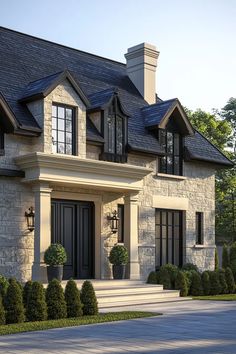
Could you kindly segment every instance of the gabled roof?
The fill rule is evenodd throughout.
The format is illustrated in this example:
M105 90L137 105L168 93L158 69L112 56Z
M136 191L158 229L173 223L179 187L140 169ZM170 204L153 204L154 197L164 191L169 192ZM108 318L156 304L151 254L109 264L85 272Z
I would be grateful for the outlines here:
M125 109L122 104L122 100L119 94L119 89L114 87L112 88L97 92L93 94L88 96L91 105L89 111L102 110L106 109L111 103L115 95L118 98L121 111L124 115L129 116L129 114Z
M29 102L41 98L45 98L49 94L62 82L67 79L80 97L86 106L89 107L90 105L89 101L73 77L68 70L64 70L64 71L53 74L39 79L29 83L26 87L22 94L22 96L19 100L19 102Z
M161 129L165 129L168 123L169 119L173 116L175 116L175 122L179 125L180 129L184 135L194 135L194 129L189 121L187 116L178 99L174 98L169 100L153 104L143 108L142 109L145 121L145 126L150 129L160 128Z
M82 98L85 94L84 101L89 97L93 100L93 108L99 103L102 107L109 94L116 88L118 89L118 96L124 110L130 117L128 121L128 142L130 150L160 155L163 151L155 135L151 130L154 117L146 119L143 112L149 112L147 103L140 94L127 75L126 70L126 65L115 61L34 37L1 27L0 28L0 90L7 106L7 110L12 113L13 120L6 115L6 108L0 112L0 119L11 128L11 122L16 122L15 132L28 133L34 135L39 134L41 130L37 122L28 109L25 103L28 99L34 99L38 94L44 96L60 82L67 78ZM193 159L197 156L202 160L228 166L229 160L206 140L197 133L185 139L186 147ZM151 109L156 117L157 124L165 124L170 109L175 110L178 105L175 100L162 101L157 97L157 105L152 105ZM88 123L87 131L90 138L101 140L100 134ZM19 102L20 98L24 102Z

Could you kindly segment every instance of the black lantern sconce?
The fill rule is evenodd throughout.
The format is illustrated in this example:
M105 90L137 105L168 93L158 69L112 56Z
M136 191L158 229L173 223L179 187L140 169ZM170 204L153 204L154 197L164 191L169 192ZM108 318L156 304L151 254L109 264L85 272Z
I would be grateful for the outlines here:
M118 231L118 227L119 219L118 214L116 210L115 210L111 213L112 214L108 216L108 220L111 222L111 227L110 225L112 233L117 233Z
M27 223L27 227L30 232L32 232L34 230L35 226L35 212L33 207L31 206L25 213L25 215Z

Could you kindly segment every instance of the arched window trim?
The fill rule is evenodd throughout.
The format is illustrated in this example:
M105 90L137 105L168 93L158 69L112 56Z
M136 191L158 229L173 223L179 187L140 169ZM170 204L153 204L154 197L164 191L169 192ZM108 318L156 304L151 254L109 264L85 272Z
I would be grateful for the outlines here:
M103 134L105 142L103 151L100 156L101 160L124 163L127 162L126 145L127 147L127 117L122 112L120 105L119 99L116 95L112 101L108 108L104 110L102 119L103 123Z

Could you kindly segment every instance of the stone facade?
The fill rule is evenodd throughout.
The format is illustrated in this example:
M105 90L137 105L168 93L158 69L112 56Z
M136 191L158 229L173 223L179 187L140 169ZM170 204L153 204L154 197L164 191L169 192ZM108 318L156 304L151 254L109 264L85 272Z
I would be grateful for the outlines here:
M155 269L155 210L157 197L176 197L180 203L187 200L188 206L183 211L186 224L186 229L184 235L184 262L191 262L196 264L201 270L214 268L214 249L215 245L214 224L215 197L214 192L214 169L205 163L184 163L183 178L158 174L157 167L157 160L153 157L135 154L128 154L128 164L150 168L154 171L143 179L143 189L137 194L137 201L139 210L138 229L138 249L141 279L145 279L150 271ZM34 204L34 196L33 186L22 182L20 178L12 178L0 177L0 183L0 247L0 273L10 276L15 276L20 280L25 281L31 278L32 265L34 253L34 233L26 231L25 210ZM65 104L76 107L77 117L77 145L78 157L83 158L98 160L101 149L97 146L86 144L86 110L83 103L69 82L65 82L59 85L43 100L39 100L29 104L28 107L43 130L42 136L35 138L21 137L13 135L6 135L5 142L5 156L0 156L0 168L18 169L14 161L15 156L28 154L35 151L52 154L51 125L51 108L53 102ZM117 241L117 235L111 232L107 217L113 210L117 208L117 204L123 204L127 193L123 192L114 192L78 186L61 186L51 183L52 194L58 192L63 192L66 200L67 193L78 195L97 196L101 199L102 214L100 232L96 245L100 250L101 278L111 278L111 267L108 261L108 256L112 247ZM204 245L196 248L195 219L196 211L204 212Z

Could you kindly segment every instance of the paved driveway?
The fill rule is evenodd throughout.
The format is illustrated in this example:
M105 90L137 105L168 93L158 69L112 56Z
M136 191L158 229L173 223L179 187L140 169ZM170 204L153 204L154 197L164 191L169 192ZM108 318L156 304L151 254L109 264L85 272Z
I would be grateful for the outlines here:
M87 326L27 333L0 337L0 352L3 353L71 353L160 353L167 354L172 353L202 354L213 353L236 354L236 302L213 302L187 301L189 302L170 304L161 304L155 307L146 305L143 309L161 311L165 314L159 317Z

